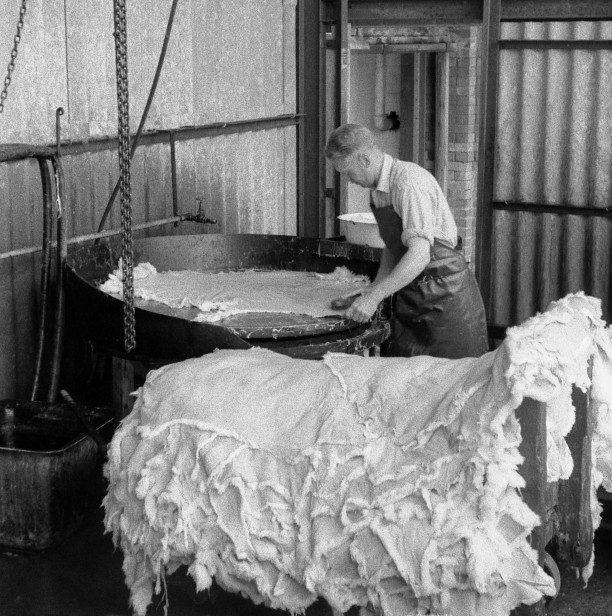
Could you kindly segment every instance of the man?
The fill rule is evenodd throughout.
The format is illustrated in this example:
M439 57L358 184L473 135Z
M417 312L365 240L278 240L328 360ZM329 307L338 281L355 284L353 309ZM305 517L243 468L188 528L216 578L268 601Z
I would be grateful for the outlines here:
M374 144L373 135L365 126L347 123L333 131L324 150L337 172L345 174L350 181L371 190L371 207L377 221L380 234L385 244L376 278L366 292L362 293L346 311L347 316L358 322L368 322L383 299L392 295L392 332L385 354L400 356L425 355L453 358L479 356L488 350L484 307L476 281L463 256L457 249L457 228L445 197L438 183L428 171L416 164L397 160L384 153Z

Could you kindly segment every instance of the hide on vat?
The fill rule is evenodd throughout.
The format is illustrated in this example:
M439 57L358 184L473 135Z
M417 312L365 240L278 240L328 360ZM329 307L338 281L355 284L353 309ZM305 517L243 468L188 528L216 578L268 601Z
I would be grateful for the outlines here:
M144 614L154 591L159 592L165 576L185 564L200 590L209 587L213 577L223 587L270 606L300 613L320 595L339 611L357 605L386 616L432 613L462 615L506 615L519 603L532 603L555 590L552 581L539 567L526 538L539 520L520 499L520 427L513 412L526 396L549 402L548 432L550 480L569 475L571 465L563 438L573 423L570 386L591 387L596 426L593 481L612 488L612 346L609 329L604 329L598 300L577 293L552 304L547 311L510 330L502 347L481 357L456 360L432 358L369 358L331 353L322 361L296 360L265 350L221 351L151 371L139 393L133 412L124 420L111 443L107 472L110 482L105 502L105 523L124 552L124 571L135 613ZM592 385L587 371L592 360Z

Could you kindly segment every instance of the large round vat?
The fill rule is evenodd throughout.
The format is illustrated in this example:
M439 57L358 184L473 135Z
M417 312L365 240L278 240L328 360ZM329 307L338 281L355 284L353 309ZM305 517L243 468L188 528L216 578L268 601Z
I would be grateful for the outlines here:
M319 318L273 313L256 313L231 317L215 324L192 321L196 309L175 309L154 302L136 301L136 348L129 354L124 353L123 330L123 304L120 299L106 294L97 288L117 266L120 255L120 237L73 245L68 254L66 275L67 321L82 337L114 355L134 359L145 358L162 362L175 361L208 353L217 348L243 349L260 346L298 357L318 358L328 351L356 353L380 344L388 334L388 323L379 312L369 325L360 325L341 316ZM333 241L288 236L203 234L150 237L134 241L134 263L151 262L159 271L178 270L210 271L214 272L249 269L285 269L326 273L344 265L356 273L374 276L380 253L379 249Z

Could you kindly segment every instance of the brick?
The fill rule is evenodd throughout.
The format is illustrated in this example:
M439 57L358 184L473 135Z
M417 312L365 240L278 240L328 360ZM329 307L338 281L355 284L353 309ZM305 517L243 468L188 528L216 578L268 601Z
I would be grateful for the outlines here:
M453 179L457 181L464 180L472 180L474 175L474 173L471 169L468 169L464 170L454 170L453 173Z
M478 147L474 144L463 143L459 143L449 142L449 151L473 152L476 152L477 148Z
M458 125L461 126L467 126L470 124L469 119L469 114L463 113L463 109L461 113L455 114L452 118L452 124L453 128Z
M455 89L456 94L461 96L462 95L468 95L472 92L469 86L457 86Z
M453 141L463 143L476 143L476 135L473 133L453 133L451 137Z
M457 189L453 191L453 193L456 198L463 199L471 199L473 196L473 189Z
M462 66L463 67L458 67L454 72L454 76L458 77L456 78L469 77L470 75L470 69L471 68Z
M452 125L451 130L456 133L462 133L475 134L475 125L465 124L456 123Z
M451 106L458 108L467 108L472 102L472 104L476 102L476 98L474 94L466 94L452 93L449 97L449 102Z

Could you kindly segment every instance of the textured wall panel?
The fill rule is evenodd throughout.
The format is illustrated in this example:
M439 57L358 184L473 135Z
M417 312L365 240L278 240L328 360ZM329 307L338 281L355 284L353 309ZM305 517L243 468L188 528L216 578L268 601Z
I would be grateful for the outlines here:
M609 207L612 202L612 105L612 51L608 50L502 50L500 56L500 85L498 111L495 200L597 207ZM538 39L603 40L612 38L612 22L579 24L503 24L503 38Z
M66 0L68 77L70 100L69 126L71 138L114 134L117 129L116 86L112 2L83 3L76 0ZM193 116L192 3L188 0L178 4L163 69L145 126L149 129L194 124ZM154 76L171 6L171 0L147 3L145 11L141 3L128 3L127 21L128 41L128 68L130 107L130 124L134 132L138 126Z
M60 106L67 108L66 54L65 39L64 0L46 0L42 2L28 2L22 35L11 83L5 103L4 113L0 115L0 142L49 142L55 138L55 109ZM3 81L17 26L20 3L13 0L0 0L0 64Z
M180 0L164 65L145 129L165 129L204 123L251 119L295 112L295 0ZM62 138L84 139L116 134L117 120L112 1L47 0L28 4L24 31L5 113L0 116L0 142L53 143L55 138L55 108L63 105ZM194 223L155 229L137 234L215 232L296 233L296 128L277 129L177 142L178 207L180 212L195 211L197 197L202 195L207 213L219 220L219 225L205 228ZM0 397L28 396L35 349L38 279L40 275L40 255L0 259ZM117 179L118 167L116 151L103 150L64 157L65 197L69 237L94 232ZM37 163L27 161L0 165L0 252L42 243L41 187ZM172 0L128 4L128 50L131 129L137 128L154 75ZM169 143L139 146L132 165L132 200L135 223L172 216L172 195ZM19 5L12 0L0 0L0 41L5 41L6 60L15 31ZM107 229L120 227L118 203L107 223Z
M193 33L194 114L196 122L203 123L244 119L281 114L284 109L283 101L284 83L281 67L283 62L283 3L279 0L193 0Z
M36 291L39 284L40 255L27 255L0 261L0 383L6 383L6 389L0 391L4 397L28 391L31 385L32 371L35 349L35 330L38 309ZM41 207L36 208L33 203L40 204L42 199L40 183L30 180L38 175L38 164L32 161L23 161L0 166L0 191L8 197L1 202L0 213L0 251L11 250L31 245L42 233L42 222Z
M582 291L602 299L605 320L612 320L610 265L612 261L612 220L605 218L519 212L498 211L494 213L493 268L493 290L492 321L502 324L515 324L544 309L550 302L572 292Z
M286 138L290 140L295 133L294 127L263 132L245 133L177 144L177 157L180 170L178 192L179 202L184 210L194 210L196 197L201 197L207 216L218 220L218 224L207 228L207 232L240 233L292 233L295 229L295 218L286 221L283 203L295 198L295 186L290 187L291 194L287 196L284 175L284 146ZM190 174L184 174L183 169L194 167Z
M604 208L612 205L612 50L516 50L500 51L500 83L496 150L495 201ZM545 308L549 302L571 292L583 290L602 299L606 318L612 319L610 278L612 222L609 218L498 211L494 214L492 266L492 296L489 319L496 322L514 324ZM592 23L502 23L502 39L607 40L612 39L612 22Z

